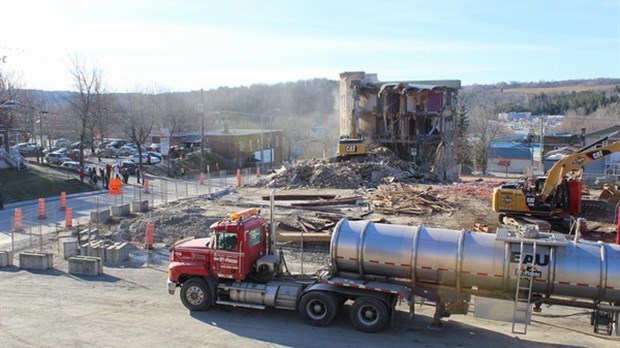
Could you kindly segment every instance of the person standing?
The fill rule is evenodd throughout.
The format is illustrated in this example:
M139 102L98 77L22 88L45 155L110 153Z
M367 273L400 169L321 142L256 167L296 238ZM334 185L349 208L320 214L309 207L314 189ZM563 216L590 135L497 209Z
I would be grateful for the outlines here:
M4 200L2 191L0 189L0 210L4 210Z
M137 183L139 184L141 183L140 179L141 181L141 173L139 167L138 169L137 167L136 172Z

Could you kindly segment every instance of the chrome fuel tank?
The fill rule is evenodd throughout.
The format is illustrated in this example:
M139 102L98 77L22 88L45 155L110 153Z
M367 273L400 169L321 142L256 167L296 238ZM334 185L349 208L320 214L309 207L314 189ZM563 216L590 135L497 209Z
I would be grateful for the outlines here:
M524 257L534 265L533 291L540 294L570 296L601 301L620 302L620 246L612 244L568 241L560 234L551 239L519 239L502 233L492 234L477 232L400 225L376 224L370 221L350 221L343 218L335 228L331 240L330 251L332 264L338 273L364 277L385 277L411 281L412 286L428 284L450 287L457 291L481 290L506 292L514 295L520 258ZM523 256L520 248L523 241ZM535 243L536 253L532 255Z

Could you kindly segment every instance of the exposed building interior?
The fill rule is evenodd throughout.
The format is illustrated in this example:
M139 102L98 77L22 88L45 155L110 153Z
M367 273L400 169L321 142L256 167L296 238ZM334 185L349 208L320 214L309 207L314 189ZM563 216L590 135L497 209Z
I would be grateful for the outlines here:
M376 74L368 74L364 72L342 72L340 76L340 135L352 138L363 137L365 143L388 147L402 159L415 162L422 167L430 166L429 170L446 179L453 179L457 176L454 149L456 130L456 112L458 91L461 87L461 80L409 81L397 81L385 82L379 81Z

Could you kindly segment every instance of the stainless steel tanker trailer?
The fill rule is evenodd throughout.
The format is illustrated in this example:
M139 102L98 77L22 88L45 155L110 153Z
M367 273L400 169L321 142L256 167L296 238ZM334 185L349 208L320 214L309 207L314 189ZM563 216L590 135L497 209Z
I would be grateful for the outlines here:
M180 286L182 303L190 310L205 310L213 305L227 305L252 308L272 307L299 311L307 322L316 326L328 326L346 301L353 301L349 311L350 319L359 330L373 332L382 330L393 316L399 298L407 302L413 316L415 302L423 299L434 302L435 310L432 327L441 327L441 318L454 314L467 314L473 294L475 316L512 322L512 332L526 332L532 309L540 312L542 304L557 304L591 309L595 330L603 326L609 335L614 325L619 336L618 315L620 311L620 245L566 240L565 235L540 233L523 238L517 232L501 229L495 234L413 226L394 225L343 219L334 227L330 247L330 264L314 276L292 275L285 270L283 258L276 253L274 233L269 233L268 223L255 209L234 214L212 225L211 237L179 242L170 249L168 288L170 295Z

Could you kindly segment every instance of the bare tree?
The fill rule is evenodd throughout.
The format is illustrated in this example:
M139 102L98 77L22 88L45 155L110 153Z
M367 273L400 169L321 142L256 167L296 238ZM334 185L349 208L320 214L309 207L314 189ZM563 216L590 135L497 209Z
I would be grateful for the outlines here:
M499 112L499 108L497 104L490 104L486 105L478 105L469 113L470 117L470 122L471 136L473 140L472 147L473 158L472 159L474 167L478 171L486 172L488 152L491 142L510 133L505 126L497 121L497 117Z
M3 105L0 109L0 124L2 125L11 127L16 126L16 118L17 120L15 109L10 103L17 98L19 91L23 86L20 77L13 73L0 70L0 104Z
M79 148L80 152L80 165L84 167L84 149L86 141L92 138L92 134L97 118L97 106L101 101L102 95L104 92L102 72L98 67L88 67L82 59L78 55L71 57L71 66L68 72L72 75L73 81L73 86L76 93L65 99L69 104L76 121L75 125L76 127L80 142Z
M119 105L122 115L119 120L123 127L123 131L127 136L137 147L139 158L139 166L141 170L143 165L142 156L142 147L147 141L155 124L156 115L159 114L160 109L157 104L155 94L133 93L127 93L118 98Z

